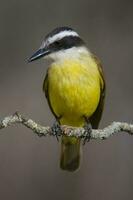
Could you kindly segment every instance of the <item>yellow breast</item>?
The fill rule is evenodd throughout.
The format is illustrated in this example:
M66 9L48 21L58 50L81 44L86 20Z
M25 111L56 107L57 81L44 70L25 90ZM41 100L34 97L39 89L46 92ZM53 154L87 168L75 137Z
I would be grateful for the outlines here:
M92 115L96 109L99 102L100 94L100 77L97 65L93 59L89 58L88 58L83 61L77 60L65 60L61 62L55 63L52 64L48 72L48 80L49 86L48 90L49 94L49 99L51 106L53 110L57 116L61 116L61 121L60 119L61 124L65 124L75 126L83 126L84 124L84 116L88 117Z

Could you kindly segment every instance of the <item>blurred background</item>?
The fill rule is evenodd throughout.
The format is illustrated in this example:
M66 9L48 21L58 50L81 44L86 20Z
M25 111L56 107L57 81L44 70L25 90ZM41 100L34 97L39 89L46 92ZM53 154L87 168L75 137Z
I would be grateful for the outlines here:
M27 60L40 45L46 34L54 28L58 26L69 26L74 28L84 39L89 47L102 61L106 77L107 89L106 103L101 125L103 127L109 124L113 121L122 121L133 122L133 83L132 79L133 69L133 1L129 0L63 0L27 0L1 0L0 7L0 110L0 117L2 118L18 110L26 116L38 122L43 125L49 125L53 124L54 120L42 91L42 86L48 63L42 59L27 65ZM122 134L111 137L104 141L91 141L83 147L83 157L80 170L76 173L72 173L61 171L59 167L60 145L54 137L39 138L31 131L21 125L15 125L0 131L0 199L5 200L11 199L16 200L24 200L64 199L89 200L87 199L100 200L106 199L111 200L129 200L133 199L133 159L132 155L133 151L133 138L127 134Z

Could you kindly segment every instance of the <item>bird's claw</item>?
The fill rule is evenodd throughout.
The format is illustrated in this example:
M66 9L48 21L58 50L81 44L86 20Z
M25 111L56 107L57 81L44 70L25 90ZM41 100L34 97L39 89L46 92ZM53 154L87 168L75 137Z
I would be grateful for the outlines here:
M85 136L83 141L83 145L85 145L85 143L90 141L91 137L92 127L90 123L88 123L84 126L85 132Z
M59 137L62 133L62 131L59 123L57 121L52 125L51 129L54 136L56 136L57 141L59 141L58 135Z

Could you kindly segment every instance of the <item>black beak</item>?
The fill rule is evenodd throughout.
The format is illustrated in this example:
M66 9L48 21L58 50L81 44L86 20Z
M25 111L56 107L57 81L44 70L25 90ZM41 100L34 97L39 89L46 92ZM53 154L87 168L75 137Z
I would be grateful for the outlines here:
M28 60L28 62L31 62L35 60L40 59L40 58L45 56L49 54L50 52L50 50L48 49L42 48L40 49L33 54Z

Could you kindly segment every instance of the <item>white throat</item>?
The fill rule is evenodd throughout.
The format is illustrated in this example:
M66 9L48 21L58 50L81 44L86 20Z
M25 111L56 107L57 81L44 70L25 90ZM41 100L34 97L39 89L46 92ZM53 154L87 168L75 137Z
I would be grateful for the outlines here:
M71 47L73 48L58 51L50 54L46 57L48 57L49 60L49 58L52 59L53 62L64 61L62 60L69 59L76 59L74 58L79 59L81 58L81 56L90 54L89 50L85 47Z

